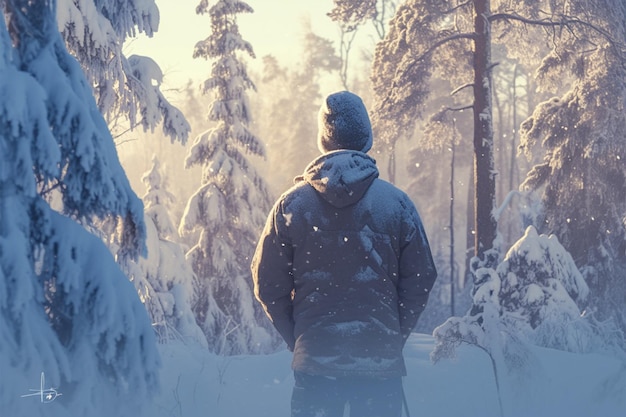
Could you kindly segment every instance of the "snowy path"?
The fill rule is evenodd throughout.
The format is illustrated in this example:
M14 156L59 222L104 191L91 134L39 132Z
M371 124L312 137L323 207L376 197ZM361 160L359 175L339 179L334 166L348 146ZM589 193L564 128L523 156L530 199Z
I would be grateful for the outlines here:
M290 367L291 354L287 351L265 356L244 356L224 358L209 354L201 348L189 347L179 344L161 345L163 365L161 393L144 412L144 417L289 417L289 402L293 379ZM566 417L626 417L626 369L617 360L597 355L579 355L537 348L530 365L525 367L520 378L515 381L504 380L504 417ZM466 346L461 348L456 359L433 364L428 357L434 344L432 337L425 335L413 335L405 350L409 375L405 379L405 389L412 417L499 417L497 394L491 362L485 352L474 347Z

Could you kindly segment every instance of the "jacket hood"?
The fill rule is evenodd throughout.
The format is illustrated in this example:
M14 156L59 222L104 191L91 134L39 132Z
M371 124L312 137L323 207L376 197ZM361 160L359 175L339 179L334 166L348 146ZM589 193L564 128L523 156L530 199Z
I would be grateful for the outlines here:
M360 200L373 182L379 175L375 160L362 152L347 150L341 150L324 154L311 162L305 170L302 176L296 178L296 181L305 181L313 187L327 202L336 207L341 208L354 204Z

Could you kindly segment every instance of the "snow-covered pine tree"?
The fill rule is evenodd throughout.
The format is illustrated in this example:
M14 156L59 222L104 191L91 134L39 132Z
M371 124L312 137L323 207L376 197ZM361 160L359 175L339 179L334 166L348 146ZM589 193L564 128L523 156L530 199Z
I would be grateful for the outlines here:
M159 239L172 239L176 240L178 236L177 230L172 222L169 212L170 205L175 202L175 196L166 189L166 182L162 174L159 160L157 156L153 155L151 169L142 177L142 181L146 186L146 193L143 198L145 214L151 219L158 233Z
M148 188L143 198L145 206L145 218L147 233L147 257L141 257L137 260L124 262L123 269L134 284L150 316L153 327L161 343L173 339L194 342L206 346L206 338L196 323L194 315L191 309L193 296L195 275L186 259L182 246L177 242L178 234L169 214L169 207L175 200L174 195L167 191L165 182L162 176L158 159L154 155L151 169L141 178Z
M189 125L182 113L175 107L171 105L160 90L163 77L161 69L151 58L135 55L126 58L122 50L124 42L140 33L152 36L158 29L160 16L155 0L58 0L57 21L68 49L80 62L93 88L99 108L111 126L119 122L120 117L124 120L128 120L131 129L140 126L145 130L154 130L156 126L161 125L164 134L172 140L186 141L190 131Z
M73 219L85 221L98 217L110 216L123 218L125 251L142 252L145 233L141 202L132 191L117 158L112 138L100 113L79 64L68 54L56 24L54 1L0 0L3 17L0 21L0 282L0 401L2 412L8 415L49 416L85 415L93 416L132 415L146 396L157 387L158 356L150 323L133 287L118 267L105 245ZM44 409L34 398L19 398L39 384L41 374L45 374L46 385L56 387L63 397ZM58 190L65 215L56 212L43 197L51 189Z
M590 287L589 312L594 312L599 320L614 320L626 334L626 124L626 54L623 49L626 42L626 4L620 0L614 0L597 3L580 0L567 3L576 14L584 15L589 24L572 32L565 30L539 70L540 80L544 88L557 84L568 73L574 79L569 90L560 97L542 103L522 126L522 144L526 151L532 151L538 143L546 153L543 163L536 165L527 176L524 188L540 192L543 211L538 223L540 232L555 234L572 255Z
M373 123L380 138L392 142L413 132L417 119L427 111L426 104L432 90L430 82L434 74L443 79L449 80L457 97L465 101L463 107L470 107L473 111L474 186L475 190L475 254L481 258L493 246L496 235L496 222L493 216L495 204L495 176L493 150L491 47L491 2L487 0L461 1L409 0L398 7L385 38L377 46L372 72L376 103L373 115ZM440 138L448 142L449 138Z
M417 118L427 111L426 102L432 91L430 82L434 75L449 80L454 87L454 96L461 96L473 110L473 127L475 211L475 252L480 257L493 246L496 238L496 221L494 217L496 172L494 158L494 133L492 117L493 75L492 49L494 44L499 43L506 47L507 54L525 64L534 64L544 46L537 34L550 43L553 38L570 38L577 49L566 48L563 56L560 41L553 55L543 63L581 63L577 56L586 54L587 46L596 44L590 33L605 35L612 32L603 24L594 24L601 18L594 3L581 0L573 1L543 1L475 0L471 1L409 0L400 6L390 24L390 28L384 40L377 45L372 77L377 98L373 121L381 133L389 139L412 132ZM558 73L559 79L564 79L563 73ZM618 7L608 5L601 9Z
M212 35L196 44L194 56L213 60L211 75L203 84L204 93L214 91L215 98L209 110L209 119L216 122L216 126L197 137L186 160L186 167L202 165L202 184L188 202L180 227L181 234L194 235L195 243L187 255L198 278L197 298L194 308L196 319L207 337L210 349L222 354L253 353L266 352L277 347L278 337L267 320L262 310L254 300L249 266L255 245L271 203L267 186L245 155L264 156L263 144L248 128L251 118L246 91L254 87L243 62L238 56L239 51L254 57L252 46L241 38L236 20L238 13L252 13L251 7L240 0L220 0L209 8L208 1L202 0L196 10L199 14L210 14Z

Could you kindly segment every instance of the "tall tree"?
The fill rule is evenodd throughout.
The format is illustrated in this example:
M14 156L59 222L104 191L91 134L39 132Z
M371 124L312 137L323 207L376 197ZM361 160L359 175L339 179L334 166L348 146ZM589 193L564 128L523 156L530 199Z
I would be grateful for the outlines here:
M426 100L430 93L429 81L434 73L446 77L459 88L454 91L468 90L467 99L473 110L474 128L473 138L474 158L475 218L475 254L482 259L487 251L493 247L496 236L496 221L494 217L495 195L494 137L492 115L492 71L494 64L491 59L492 39L508 44L512 55L531 60L538 48L529 41L536 39L527 34L535 28L546 29L547 35L557 37L565 31L556 31L557 27L575 31L577 27L589 28L590 23L581 7L569 7L571 2L546 1L528 2L494 1L494 8L489 0L453 1L410 0L398 9L386 38L377 47L373 76L377 102L374 120L382 133L398 136L412 131L416 118L424 113Z
M202 184L188 202L180 227L181 233L196 233L197 241L187 255L198 278L200 296L194 308L197 319L208 339L210 347L219 353L228 354L268 352L278 344L278 336L270 327L262 311L254 301L249 263L271 202L266 184L245 155L264 156L264 148L259 139L248 129L251 117L246 91L255 87L249 77L244 63L238 56L239 51L254 58L253 47L241 38L236 19L238 14L254 12L250 6L240 0L220 0L209 8L208 1L202 0L196 10L200 14L209 13L212 33L208 38L196 44L194 56L213 60L211 75L203 84L203 92L214 92L214 100L209 109L209 119L216 122L216 126L197 137L186 160L187 168L199 164L202 168ZM211 301L217 302L217 310Z
M559 97L542 103L522 126L523 148L530 154L539 142L546 153L543 162L535 166L527 176L524 187L540 193L543 210L538 223L543 232L556 234L580 267L591 290L589 312L596 312L600 319L614 318L626 334L626 224L623 217L626 212L626 107L626 6L623 1L613 0L604 2L568 1L569 12L584 16L586 24L564 33L557 39L550 55L544 60L539 72L542 85L553 84L562 78L562 74L570 74L575 78L568 91Z
M415 127L414 119L423 113L425 101L430 91L428 83L432 74L438 72L439 76L449 78L453 84L472 87L472 105L474 113L474 167L476 196L475 207L476 254L480 256L493 245L496 235L496 224L492 214L495 203L495 173L493 165L493 135L491 101L491 57L490 2L486 0L476 0L457 4L449 1L412 0L399 7L387 36L377 47L373 73L374 87L377 97L377 103L374 119L383 135L389 138L405 135Z
M145 233L141 202L132 191L117 158L112 138L92 96L92 91L78 63L68 54L56 24L56 1L0 0L3 17L0 21L0 331L3 340L0 350L0 402L6 415L42 416L44 412L40 405L20 398L20 387L31 385L44 371L49 385L58 387L64 398L57 407L44 410L47 416L84 415L99 416L133 414L137 411L138 403L156 387L158 359L152 327L134 289L102 242L79 225L75 218L87 224L93 219L109 216L121 219L125 251L137 254L143 251ZM52 188L59 198L62 213L55 211L47 200Z

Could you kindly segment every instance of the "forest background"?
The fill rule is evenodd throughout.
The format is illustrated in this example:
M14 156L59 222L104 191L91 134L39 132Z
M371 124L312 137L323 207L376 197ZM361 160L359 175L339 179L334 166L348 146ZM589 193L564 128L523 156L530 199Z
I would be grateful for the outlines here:
M587 160L597 160L598 143L584 138L576 157L562 155L575 165L562 167L551 157L563 148L542 146L541 139L550 136L548 129L520 132L520 126L538 109L547 111L545 103L582 92L581 88L594 89L602 96L603 85L595 84L604 77L621 76L617 73L599 74L590 65L599 58L581 45L595 42L609 24L599 13L573 3L565 4L550 14L539 5L526 11L537 21L502 24L492 45L493 127L494 212L498 215L498 246L502 256L524 233L527 226L533 224L542 232L559 236L558 230L578 217L577 234L586 235L586 222L605 223L589 204L603 190L591 191L595 184L623 176L623 170L583 174L583 196L565 188L554 193L574 207L569 214L557 209L559 221L549 226L542 210L545 183L531 188L526 180L536 175L533 167L551 164L562 172L564 184L578 181L573 176ZM279 195L318 153L314 143L318 105L325 93L348 88L364 98L371 112L376 112L376 97L371 74L384 64L375 64L376 45L389 33L389 22L402 2L368 2L364 5L329 1L312 6L304 4L282 8L270 2L239 18L240 31L258 40L260 54L245 61L257 90L248 94L253 108L250 128L264 143L267 154L265 160L253 161L268 183L273 197ZM449 316L465 313L472 302L470 261L474 253L474 188L472 99L462 90L467 90L472 76L472 66L459 67L456 75L440 65L458 51L456 45L431 64L437 69L414 77L428 80L428 94L402 115L412 124L407 132L404 121L384 130L381 122L374 152L383 177L410 193L425 221L441 275L432 302L418 329L429 332ZM179 170L187 151L171 145L159 134L136 140L138 131L120 137L119 153L134 188L140 195L145 186L140 179L149 166L152 156L144 144L154 142L160 159L181 196L173 206L173 218L181 219L187 199L197 188L199 175L191 170ZM207 128L206 110L214 98L197 94L193 80L184 80L180 74L207 71L203 59L182 59L177 42L168 41L158 54L164 57L177 49L168 64L177 85L169 83L167 70L162 84L189 120L194 133ZM599 14L590 20L603 22L575 45L563 35L571 31L573 39L580 36L571 17L578 17ZM597 108L587 107L581 117L594 123L593 134L604 137L612 122L604 116L595 121L593 113L608 105L597 102ZM579 245L578 266L583 270L594 263L593 256L583 262L588 247L596 245L608 229L591 233L597 237ZM128 43L129 51L151 51L157 40L146 38ZM445 6L427 6L420 12L441 13L440 19L459 19ZM503 1L492 7L523 17L526 5L516 8ZM272 30L264 23L273 17L290 24ZM566 120L554 128L560 137L570 124L580 123ZM513 38L523 30L525 50ZM557 33L564 36L561 44L553 41ZM618 37L611 34L605 41L613 44ZM571 64L571 71L553 75ZM283 16L287 12L296 13L297 18ZM619 207L615 223L620 227ZM568 16L570 23L557 24Z
M0 368L17 379L45 367L54 383L63 386L69 403L91 394L90 407L115 407L121 389L129 399L155 385L158 360L153 341L186 340L221 355L270 353L281 349L281 343L252 296L248 265L254 246L272 202L316 155L316 114L324 94L346 88L362 96L370 109L376 137L374 155L383 177L407 191L422 214L440 275L416 330L436 335L433 359L449 356L461 342L482 347L501 366L521 366L526 344L577 352L598 352L624 358L626 322L626 119L625 115L626 5L621 1L407 1L327 2L324 27L335 27L335 37L315 33L320 14L297 21L303 33L290 39L286 53L275 38L260 57L254 53L256 36L246 40L244 26L278 27L294 21L278 14L255 21L254 9L241 0L200 1L195 10L206 23L190 53L205 69L205 77L173 80L132 40L141 32L150 38L170 14L160 12L153 1L52 1L0 0L5 19L0 27L2 169L0 173L1 219L0 329L6 336ZM9 410L16 403L17 389L4 381L0 397ZM186 49L175 40L154 47Z

